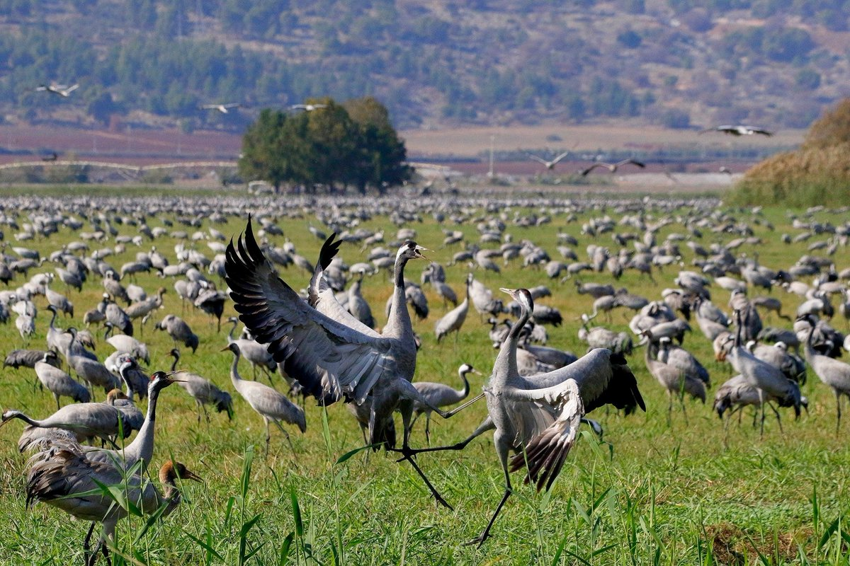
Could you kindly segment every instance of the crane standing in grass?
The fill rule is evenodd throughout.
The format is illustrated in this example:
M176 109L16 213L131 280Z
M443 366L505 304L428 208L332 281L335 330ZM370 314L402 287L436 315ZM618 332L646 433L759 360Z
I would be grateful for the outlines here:
M460 366L458 373L464 385L462 390L456 390L446 384L430 382L415 382L414 386L433 406L444 407L462 402L470 394L470 385L466 375L470 373L480 375L482 373L465 363ZM425 433L427 442L430 446L430 429L431 411L429 407L417 402L414 406L414 418L410 425L411 429L420 415L425 414L426 422Z
M231 351L234 356L230 372L232 384L237 391L264 420L266 427L266 455L268 455L270 440L270 424L274 423L284 435L292 450L294 450L289 434L281 425L281 421L290 424L295 424L303 434L306 430L306 422L303 410L277 391L270 387L255 381L247 381L241 378L238 372L238 364L241 354L239 346L234 341L221 351Z

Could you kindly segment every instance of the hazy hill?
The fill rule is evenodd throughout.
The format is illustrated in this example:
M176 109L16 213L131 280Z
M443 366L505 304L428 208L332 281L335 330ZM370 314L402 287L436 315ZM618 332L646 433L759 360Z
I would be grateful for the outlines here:
M743 120L773 128L804 127L827 105L850 93L849 31L850 0L622 0L609 2L546 0L362 0L0 0L0 114L9 122L53 120L81 124L121 120L158 125L179 123L187 130L200 126L241 127L260 107L289 105L311 97L329 95L339 100L371 93L388 105L398 126L410 128L471 124L503 125L633 118L674 128ZM33 89L49 81L81 86L68 100ZM239 102L248 107L227 115L198 109L199 104Z

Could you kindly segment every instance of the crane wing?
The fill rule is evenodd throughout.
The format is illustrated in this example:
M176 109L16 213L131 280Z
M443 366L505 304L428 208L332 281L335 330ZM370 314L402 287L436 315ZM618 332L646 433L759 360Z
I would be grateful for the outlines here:
M232 241L227 247L225 264L226 280L240 318L258 342L268 344L268 350L290 376L296 379L307 392L328 403L336 401L344 394L361 402L384 373L394 371L395 362L390 353L391 339L365 334L310 307L277 274L273 266L263 255L255 240L250 218L244 236L237 241L238 252Z
M535 155L526 153L528 154L525 154L531 159L540 163L548 166L548 162L545 160Z
M538 491L544 488L548 490L559 473L567 456L575 441L580 423L585 411L577 383L571 379L565 381L561 387L561 400L560 413L552 424L534 436L526 446L524 451L515 455L510 462L510 471L516 471L527 465L528 470L524 483L535 482Z
M514 395L530 400L557 403L562 393L563 384L568 380L574 380L578 385L585 408L587 413L608 403L629 414L639 407L645 411L645 404L638 388L636 379L623 356L602 348L596 348L575 362L554 371L520 379L516 384L520 387Z
M580 175L582 176L586 176L595 169L601 167L606 167L607 165L600 163L595 163L590 166L580 171Z
M341 244L341 240L334 241L337 233L333 233L323 244L309 287L309 302L316 310L330 318L354 330L373 338L380 339L381 335L361 322L339 303L334 292L327 283L323 275L325 270L336 255Z

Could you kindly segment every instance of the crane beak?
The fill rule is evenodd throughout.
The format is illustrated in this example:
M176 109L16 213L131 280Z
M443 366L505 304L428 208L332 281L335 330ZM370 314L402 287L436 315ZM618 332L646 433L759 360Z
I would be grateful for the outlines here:
M178 373L183 370L174 370L176 371L169 372L166 374L166 378L169 382L174 383L181 383L185 381L186 380L181 380L173 379L172 376Z
M513 298L516 298L516 294L517 290L516 289L504 288L500 288L500 291L505 293L509 295Z
M218 351L221 351L219 352L229 351L231 347L227 346L225 347Z
M481 376L485 375L484 374L476 369L472 368L474 369L471 369L471 372L477 375Z
M192 480L197 482L202 483L203 480L199 476L187 469L185 469L181 477L181 479L186 480Z
M421 252L426 251L430 251L426 248L418 245L415 248L416 256L417 258L422 259L428 260L428 258Z

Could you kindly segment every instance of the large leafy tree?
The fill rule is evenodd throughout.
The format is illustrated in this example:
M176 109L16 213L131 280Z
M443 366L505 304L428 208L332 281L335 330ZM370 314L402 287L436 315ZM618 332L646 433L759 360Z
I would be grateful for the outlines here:
M406 150L391 123L386 108L372 97L348 101L342 105L329 98L308 100L316 109L296 114L266 109L262 111L258 119L248 129L243 140L243 155L239 162L240 172L246 179L263 179L278 188L284 183L300 184L310 193L318 186L326 187L331 193L347 186L353 186L363 193L370 187L383 193L387 187L399 185L410 177L411 169L405 164Z

